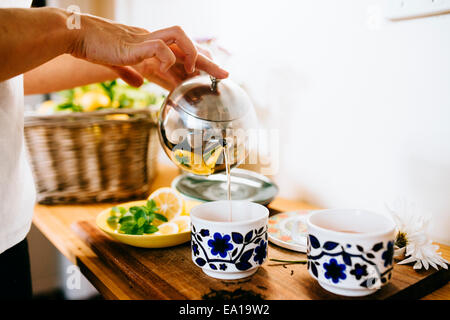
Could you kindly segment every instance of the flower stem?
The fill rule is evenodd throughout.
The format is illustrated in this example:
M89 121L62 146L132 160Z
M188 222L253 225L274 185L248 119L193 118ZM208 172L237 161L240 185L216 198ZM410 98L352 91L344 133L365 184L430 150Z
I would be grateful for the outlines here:
M307 260L288 260L272 259L268 259L271 261L286 263L293 264L306 264L307 262Z

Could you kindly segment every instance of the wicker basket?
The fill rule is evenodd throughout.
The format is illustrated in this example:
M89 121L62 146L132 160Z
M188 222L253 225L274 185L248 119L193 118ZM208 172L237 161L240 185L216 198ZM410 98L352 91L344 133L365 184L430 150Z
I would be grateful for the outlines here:
M61 114L44 116L40 115L26 115L25 120L25 139L38 194L38 203L67 203L74 202L81 203L105 201L119 201L148 196L150 184L154 176L159 145L155 114L147 110L126 110L122 109L118 111L101 111L86 113ZM127 118L116 114L128 114Z

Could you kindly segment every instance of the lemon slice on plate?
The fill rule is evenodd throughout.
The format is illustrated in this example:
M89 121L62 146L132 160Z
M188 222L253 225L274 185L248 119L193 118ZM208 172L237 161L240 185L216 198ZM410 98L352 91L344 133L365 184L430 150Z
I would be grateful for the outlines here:
M166 187L167 188L161 188L156 190L149 196L148 200L155 200L156 205L159 209L159 213L163 215L170 221L175 217L180 216L184 209L184 201L180 195L174 189ZM153 224L157 225L163 223L157 220L154 220Z
M153 234L156 235L165 235L174 234L179 232L179 227L177 223L171 222L167 222L158 226L158 231Z
M177 224L179 229L179 232L183 232L191 230L190 229L190 217L188 216L180 216L175 218L170 222Z

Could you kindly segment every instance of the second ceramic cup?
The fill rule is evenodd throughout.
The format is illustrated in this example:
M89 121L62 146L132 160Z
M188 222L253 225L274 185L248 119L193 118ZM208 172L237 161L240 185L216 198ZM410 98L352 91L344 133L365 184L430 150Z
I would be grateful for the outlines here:
M203 270L209 276L220 279L238 279L250 276L257 271L258 267L266 260L268 247L267 242L267 227L269 211L265 206L247 201L231 201L221 200L202 204L193 208L190 213L192 224L191 245L193 262Z
M308 238L307 254L308 258L308 268L311 275L318 280L319 284L325 289L336 294L348 296L362 296L374 293L390 280L393 267L393 262L395 227L394 223L387 217L369 211L353 209L329 209L312 212L307 218Z

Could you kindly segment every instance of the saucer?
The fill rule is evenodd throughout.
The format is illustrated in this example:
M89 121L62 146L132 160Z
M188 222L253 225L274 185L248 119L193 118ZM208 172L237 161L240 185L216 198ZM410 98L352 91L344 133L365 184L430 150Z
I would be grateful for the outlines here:
M227 200L227 176L223 173L219 173L208 176L201 176L190 174L184 174L177 177L173 180L171 186L175 189L187 199L205 202L223 200ZM268 178L263 175L247 170L235 168L231 170L231 192L233 200L246 200L264 205L269 204L278 193L278 186Z
M306 253L307 243L307 239L306 216L309 210L297 210L299 211L284 212L276 214L270 217L268 222L269 226L268 233L268 237L270 242L284 248L300 252ZM298 231L296 236L292 236L292 230L296 230L294 228Z

